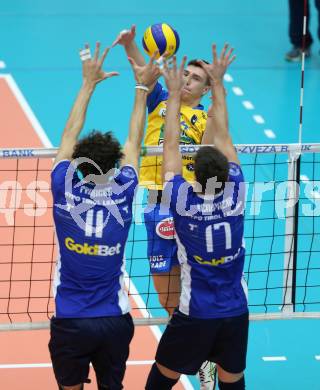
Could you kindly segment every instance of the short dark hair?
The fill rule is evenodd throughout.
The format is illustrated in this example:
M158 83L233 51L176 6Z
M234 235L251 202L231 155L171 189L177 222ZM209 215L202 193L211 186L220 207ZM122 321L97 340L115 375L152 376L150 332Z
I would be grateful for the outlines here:
M209 64L209 62L203 59L194 59L190 60L187 64L187 66L191 65L197 67L202 68L201 63L201 61L205 63L205 64ZM208 76L207 77L206 84L209 85L210 85L210 80Z
M93 160L100 168L104 175L111 169L115 167L116 163L123 157L123 153L121 151L121 146L118 140L113 135L111 132L102 133L101 131L93 130L87 136L79 140L75 146L72 158L74 159L84 157ZM90 163L83 162L85 163L80 164L78 168L84 177L90 174L100 174L99 170Z
M200 148L196 154L195 159L195 173L196 181L201 185L203 194L206 190L207 182L210 178L216 177L216 181L222 183L222 186L214 191L217 193L224 189L225 183L227 182L229 174L229 167L228 160L224 154L214 147L209 146L205 146ZM206 191L210 192L209 187Z

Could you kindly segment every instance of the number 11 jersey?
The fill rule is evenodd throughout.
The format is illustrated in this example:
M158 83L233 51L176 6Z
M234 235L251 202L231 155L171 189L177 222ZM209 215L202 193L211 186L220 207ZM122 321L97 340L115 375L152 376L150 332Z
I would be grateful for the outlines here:
M130 166L124 166L114 175L102 179L101 175L97 175L97 180L93 177L89 180L81 180L73 163L67 160L62 160L54 167L51 175L53 200L53 214L58 244L58 258L56 266L54 282L54 294L57 318L88 318L93 317L116 316L129 312L130 308L127 294L124 283L125 263L125 247L132 219L132 204L136 187L138 182L137 174L134 168Z

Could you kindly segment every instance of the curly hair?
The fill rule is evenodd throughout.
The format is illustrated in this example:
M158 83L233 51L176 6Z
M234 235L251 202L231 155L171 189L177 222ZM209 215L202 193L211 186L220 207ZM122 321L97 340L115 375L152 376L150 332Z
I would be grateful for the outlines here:
M93 160L100 168L104 175L111 169L115 167L116 163L123 157L123 153L121 151L121 146L118 140L113 135L111 132L102 133L101 131L93 130L87 136L79 140L75 146L72 157L74 159L84 157ZM90 174L100 174L99 170L90 163L84 162L79 165L78 169L80 170L84 177Z
M229 173L229 169L228 160L224 154L220 152L217 148L208 146L206 146L199 149L195 157L195 166L194 164L196 181L200 184L202 188L202 192L205 192L207 185L207 181L211 178L216 177L216 182L223 184L216 192L223 190L228 179ZM206 191L210 190L208 187Z

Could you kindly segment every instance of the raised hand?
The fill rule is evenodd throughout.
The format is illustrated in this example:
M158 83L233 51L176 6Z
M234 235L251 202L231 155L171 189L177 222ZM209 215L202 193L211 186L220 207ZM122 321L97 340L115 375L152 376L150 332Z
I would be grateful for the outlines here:
M80 51L80 57L82 61L82 65L83 81L93 86L102 81L108 78L119 75L119 72L107 72L103 71L102 67L105 59L110 49L106 48L99 59L100 46L100 42L96 43L95 51L93 57L91 57L90 46L86 43L85 48Z
M137 83L142 84L150 88L157 80L160 76L161 74L158 63L155 63L155 59L157 55L156 51L151 57L149 62L146 64L141 66L136 63L133 58L128 57L128 59L130 63L134 73L135 79Z
M213 59L212 64L207 64L202 61L200 63L202 67L208 76L212 84L216 81L222 81L225 73L230 64L235 60L236 56L232 54L234 50L233 48L229 48L229 44L225 43L225 44L221 52L220 57L218 57L216 44L212 44L212 51Z
M113 47L117 45L118 44L123 46L127 46L131 44L135 37L136 33L136 26L134 25L133 24L130 30L125 30L121 31L115 41L113 42L111 47Z
M183 58L181 63L179 67L177 67L176 55L175 57L174 55L171 61L170 59L170 63L171 67L169 65L169 61L165 58L164 57L163 64L162 74L165 80L169 93L179 92L180 93L184 85L183 76L184 68L186 61L187 57L185 55Z

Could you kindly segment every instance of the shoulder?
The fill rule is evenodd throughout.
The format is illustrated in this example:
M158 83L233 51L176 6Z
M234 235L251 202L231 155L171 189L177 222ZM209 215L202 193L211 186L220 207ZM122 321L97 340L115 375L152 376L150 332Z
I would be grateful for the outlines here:
M64 179L69 167L70 167L71 161L69 160L61 160L55 164L52 169L51 173L51 177L53 181L56 181L63 178Z
M165 183L164 189L163 189L166 194L167 197L171 197L171 201L173 196L176 203L178 196L179 194L179 198L183 193L187 193L186 194L191 190L192 190L192 185L183 178L181 174L179 174L174 176L169 180Z
M240 165L234 162L229 162L229 178L232 179L236 179L239 181L243 181L244 179L242 170Z
M70 166L71 162L70 160L66 159L62 160L61 160L54 164L53 168L52 169L52 173L54 172L58 172L66 169Z
M118 182L122 183L126 183L130 182L130 184L137 183L138 181L138 175L136 169L131 165L124 165L119 169L118 173L115 177L115 181Z
M168 99L168 93L158 81L150 94L148 95L147 100L148 112L149 114L154 111L157 106L158 106L160 102L165 101Z

